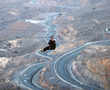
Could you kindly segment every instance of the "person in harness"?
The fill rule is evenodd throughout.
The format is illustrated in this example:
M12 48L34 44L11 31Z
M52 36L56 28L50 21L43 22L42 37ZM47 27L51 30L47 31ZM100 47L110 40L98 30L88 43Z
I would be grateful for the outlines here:
M48 41L48 46L40 50L42 52L44 52L48 50L55 50L56 46L56 42L53 36L51 36L49 42Z

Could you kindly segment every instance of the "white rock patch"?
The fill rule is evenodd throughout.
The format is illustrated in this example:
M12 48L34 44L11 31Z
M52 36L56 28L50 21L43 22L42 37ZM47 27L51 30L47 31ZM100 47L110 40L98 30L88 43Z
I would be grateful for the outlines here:
M1 57L0 60L0 66L1 68L5 68L8 63L9 62L11 58Z
M20 47L20 44L18 42L22 39L15 39L17 40L13 40L7 41L11 44L11 48L15 48Z

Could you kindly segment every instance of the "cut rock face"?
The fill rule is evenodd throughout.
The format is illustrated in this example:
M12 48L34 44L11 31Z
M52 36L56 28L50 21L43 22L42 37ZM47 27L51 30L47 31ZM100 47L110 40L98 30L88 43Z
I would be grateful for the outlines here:
M109 52L110 48L109 46L105 46L101 45L101 46L96 45L92 45L88 47L83 50L80 55L77 56L76 61L74 61L72 66L73 68L73 73L75 73L75 74L81 82L90 84L91 82L91 86L93 84L92 81L94 82L101 87L102 87L106 90L109 90L110 88L109 86L110 80L109 81L110 75L110 61ZM87 78L85 80L85 77L89 77Z

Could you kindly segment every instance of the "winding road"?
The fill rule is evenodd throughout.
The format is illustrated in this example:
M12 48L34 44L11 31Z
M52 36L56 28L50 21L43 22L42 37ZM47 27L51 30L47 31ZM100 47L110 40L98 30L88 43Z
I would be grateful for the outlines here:
M101 41L91 42L85 43L85 44L73 49L72 51L67 52L56 60L53 60L54 61L50 63L54 63L54 67L53 68L56 75L60 80L69 85L72 87L79 88L79 90L81 89L88 90L102 90L104 89L98 86L85 85L84 83L80 81L74 76L72 72L71 67L69 68L67 67L72 65L70 65L71 63L69 62L72 62L73 58L75 58L78 54L79 56L80 52L90 45L110 45L110 40L105 40L107 41ZM34 82L33 79L37 73L45 67L48 62L44 63L37 63L33 65L30 65L30 67L28 67L24 70L17 74L15 78L14 77L14 82L18 84L18 85L29 89L30 90L45 90L44 88ZM47 37L52 36L50 35L57 33L55 32L56 30L56 26L52 24L51 25L52 20L56 18L59 14L55 14L53 15L48 17L48 19L46 21L45 25L46 25L48 30L46 34L49 36ZM52 60L53 59L53 58L46 54L43 54L38 51L34 53L36 53L36 54L41 56ZM51 31L52 30L54 31Z
M51 62L54 63L54 70L56 75L60 80L69 85L76 88L80 88L78 89L83 88L85 90L102 90L104 89L98 86L94 86L86 85L82 82L81 82L74 77L73 75L73 78L71 74L73 74L68 72L71 72L71 69L68 69L68 65L71 66L70 63L73 59L74 58L78 55L80 54L80 52L90 45L110 45L110 40L105 40L107 41L99 41L93 42L89 42L81 46L76 48L71 51L66 53L60 57L55 61ZM47 62L45 63L37 63L33 65L32 65L24 70L16 76L16 81L15 79L16 83L17 83L21 86L28 88L30 90L45 90L44 88L39 85L38 85L32 81L34 76L37 73L44 67L45 67L46 63L49 63ZM43 55L43 56L49 59L53 59L52 58L44 54ZM38 53L40 54L39 51Z
M107 41L99 41L93 42L89 42L75 49L74 50L67 53L66 53L57 60L55 62L54 66L54 70L58 78L69 85L73 87L79 88L83 88L85 90L102 90L104 89L100 87L95 85L95 86L86 85L82 82L81 82L71 74L74 74L69 72L72 72L71 68L68 69L68 66L72 66L71 65L70 61L71 63L72 61L76 56L80 54L80 52L90 45L110 45L110 40L105 40Z

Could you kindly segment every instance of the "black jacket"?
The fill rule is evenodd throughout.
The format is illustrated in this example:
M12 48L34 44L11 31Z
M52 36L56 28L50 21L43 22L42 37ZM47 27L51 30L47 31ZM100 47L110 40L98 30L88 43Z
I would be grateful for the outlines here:
M55 49L56 47L56 41L54 40L49 40L49 42L48 43L51 48L51 49Z

